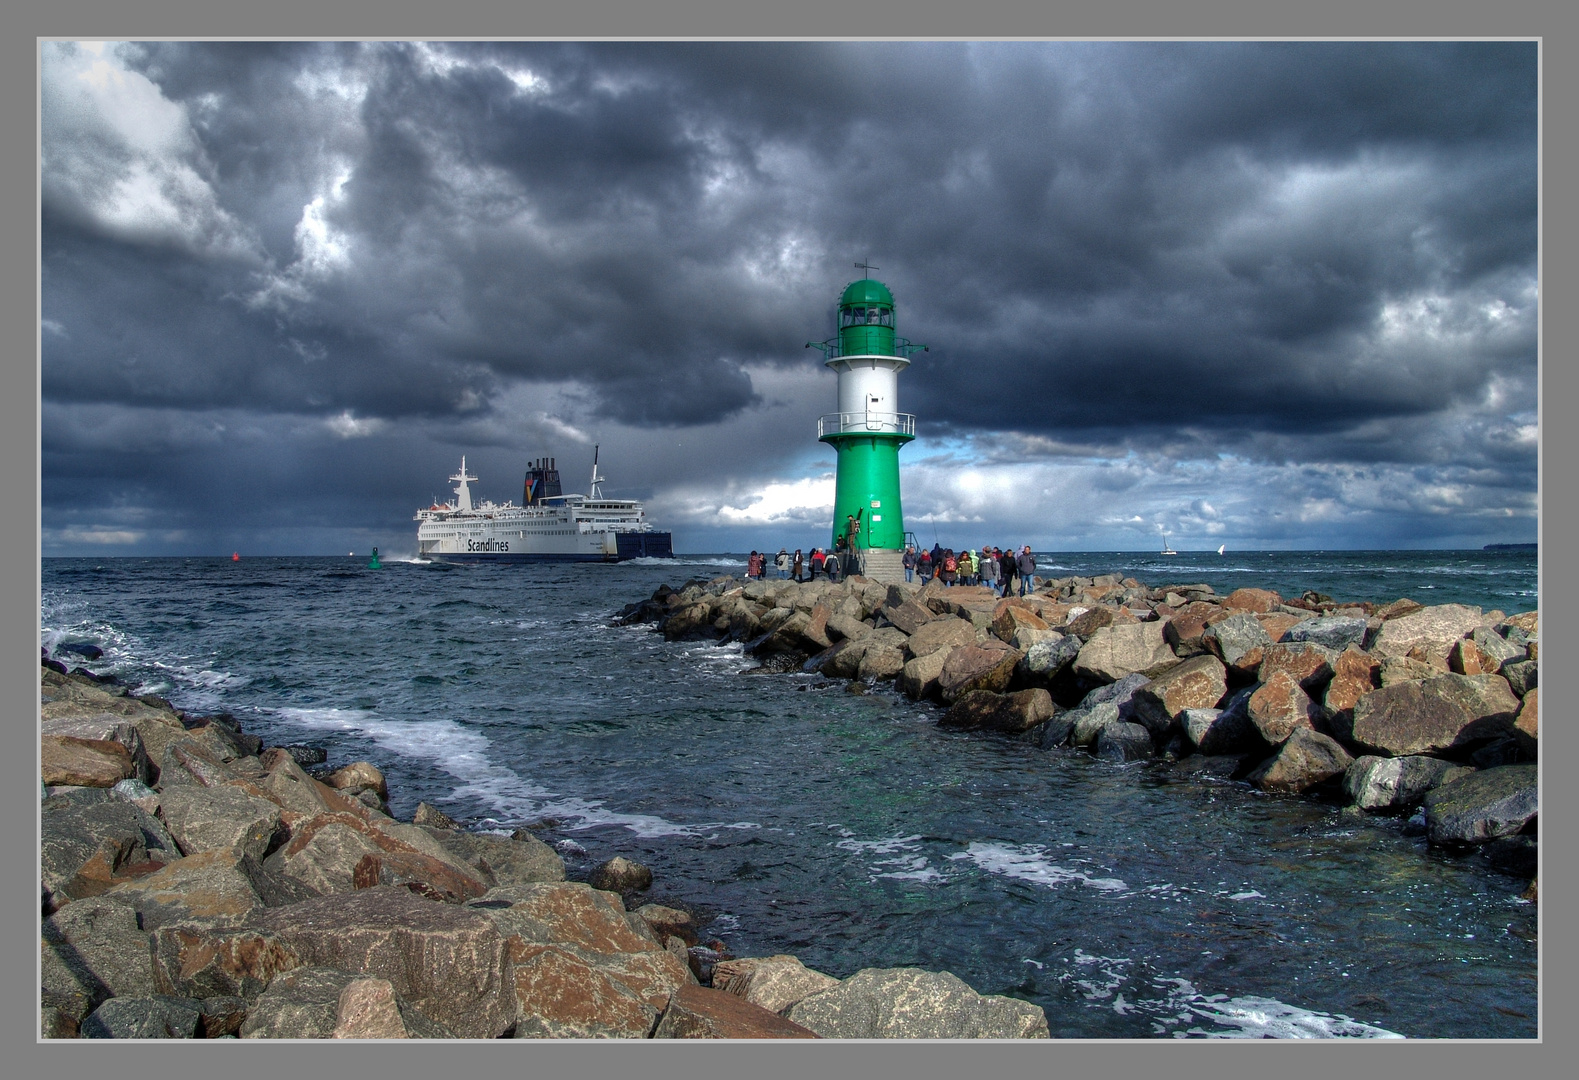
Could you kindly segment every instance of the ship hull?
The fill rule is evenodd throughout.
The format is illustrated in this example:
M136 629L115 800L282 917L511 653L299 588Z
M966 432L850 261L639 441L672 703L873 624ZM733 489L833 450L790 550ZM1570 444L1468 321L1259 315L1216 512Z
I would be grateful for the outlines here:
M465 564L506 563L602 563L622 562L640 558L673 558L672 533L656 532L614 534L617 546L613 556L603 552L530 551L494 552L490 551L452 552L433 550L424 553L424 557L437 561Z

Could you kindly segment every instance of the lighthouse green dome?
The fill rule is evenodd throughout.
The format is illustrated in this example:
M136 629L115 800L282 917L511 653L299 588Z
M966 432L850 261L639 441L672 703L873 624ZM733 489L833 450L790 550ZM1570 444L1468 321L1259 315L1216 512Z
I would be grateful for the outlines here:
M886 285L874 279L867 278L853 282L847 286L839 300L839 307L868 304L884 304L892 307L894 303L893 295Z

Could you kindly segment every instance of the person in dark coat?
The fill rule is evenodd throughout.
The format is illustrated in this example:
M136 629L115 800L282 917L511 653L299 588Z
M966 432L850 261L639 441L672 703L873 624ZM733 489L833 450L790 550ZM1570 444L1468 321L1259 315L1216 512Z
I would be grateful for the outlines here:
M1016 561L1016 568L1020 578L1020 591L1019 595L1024 596L1033 591L1034 585L1035 560L1029 545L1024 545Z
M841 562L837 551L829 553L825 558L824 567L828 581L836 584L840 579Z
M793 556L792 565L792 575L795 581L799 583L803 580L804 563L803 554L801 549L796 549Z
M1017 562L1011 548L1001 552L999 559L999 575L1002 589L1001 596L1008 597L1013 586L1013 580L1017 572Z

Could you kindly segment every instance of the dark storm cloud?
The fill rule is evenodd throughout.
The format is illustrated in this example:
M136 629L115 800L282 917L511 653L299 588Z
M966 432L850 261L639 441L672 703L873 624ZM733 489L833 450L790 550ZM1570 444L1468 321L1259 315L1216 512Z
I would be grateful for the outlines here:
M866 255L897 293L900 333L933 345L905 375L904 400L937 432L982 439L1004 458L1140 452L1203 460L1228 451L1268 462L1415 462L1444 454L1495 488L1533 489L1536 330L1537 47L1526 43L1157 44L141 43L117 46L107 68L73 45L46 47L43 101L43 391L55 421L45 426L46 463L102 405L245 414L342 425L419 420L434 432L490 417L518 387L550 389L580 416L660 433L736 422L764 408L761 371L815 368L800 343L832 334L832 300ZM986 436L1017 432L1016 450Z

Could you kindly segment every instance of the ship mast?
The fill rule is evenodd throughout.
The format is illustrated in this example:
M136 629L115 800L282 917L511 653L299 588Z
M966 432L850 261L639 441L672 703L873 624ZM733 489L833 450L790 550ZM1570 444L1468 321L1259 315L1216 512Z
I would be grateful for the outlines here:
M459 473L448 479L460 482L454 490L457 497L457 510L468 511L473 509L470 493L467 481L474 481L479 478L467 473L464 455Z

